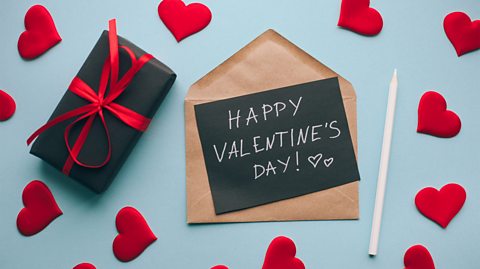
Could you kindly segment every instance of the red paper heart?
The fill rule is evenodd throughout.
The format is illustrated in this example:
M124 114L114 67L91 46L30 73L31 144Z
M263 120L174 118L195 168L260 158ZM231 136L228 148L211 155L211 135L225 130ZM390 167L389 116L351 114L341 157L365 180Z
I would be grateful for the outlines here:
M10 95L5 92L1 90L0 91L0 121L5 121L11 118L15 112L16 108L16 105L14 100Z
M264 263L261 269L305 269L303 262L299 259L295 257L296 253L296 248L294 242L290 239L286 237L281 236L274 239L271 243L267 250Z
M377 10L370 7L370 0L342 0L340 15L338 23L338 26L346 28L352 31L363 35L372 36L377 35L382 30L383 26L383 20L381 14Z
M218 265L211 268L212 269L228 269L228 267L223 265Z
M417 132L428 134L439 137L448 138L456 136L460 132L461 126L461 121L457 114L447 109L447 105L446 101L442 95L433 91L429 91L424 93L419 103L418 112L418 119Z
M31 182L24 188L22 196L23 203L25 207L20 211L17 217L17 227L21 234L28 236L33 235L41 231L51 223L56 218L63 214L63 213L57 204L54 197L48 187L43 182L36 180Z
M447 36L450 41L454 47L458 56L462 55L480 48L480 20L472 21L468 15L462 12L454 12L447 15L444 20L444 29Z
M116 237L113 242L113 250L114 254L120 261L127 262L132 260L139 256L150 244L157 240L157 238L150 228L146 221L139 211L132 207L123 207L118 213L116 217L116 226L119 234Z
M77 265L72 269L96 269L96 268L93 264L87 263L82 263Z
M457 184L452 183L444 186L439 191L434 188L430 187L422 189L415 197L415 203L418 210L426 217L439 224L441 227L446 228L450 222L462 208L466 199L466 193L464 188Z
M21 56L26 59L33 59L41 55L57 44L62 40L58 33L52 17L49 12L44 6L38 5L33 5L27 12L25 16L24 22L26 30L20 35L18 42L18 49Z
M163 0L158 7L158 12L159 16L166 26L169 29L176 39L178 43L185 38L202 30L210 23L212 16L210 9L206 6L200 3L192 3L187 5L181 0Z
M434 262L429 252L424 246L420 245L416 245L411 247L406 251L406 252L404 256L404 261L405 269L435 269Z

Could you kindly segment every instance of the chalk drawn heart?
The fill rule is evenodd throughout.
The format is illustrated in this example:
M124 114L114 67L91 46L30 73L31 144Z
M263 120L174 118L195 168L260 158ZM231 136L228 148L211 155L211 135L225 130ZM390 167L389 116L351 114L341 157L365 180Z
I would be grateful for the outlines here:
M310 156L308 157L308 161L311 163L314 168L316 168L321 159L323 155L320 153L314 156Z
M331 164L333 163L334 159L333 157L329 158L324 160L324 164L327 168L330 167Z

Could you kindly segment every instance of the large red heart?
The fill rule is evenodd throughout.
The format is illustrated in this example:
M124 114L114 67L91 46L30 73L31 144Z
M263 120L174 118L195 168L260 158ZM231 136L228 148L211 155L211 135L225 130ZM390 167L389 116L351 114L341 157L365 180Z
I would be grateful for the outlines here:
M303 262L299 259L295 257L296 253L296 248L294 242L290 239L286 237L281 236L274 239L271 243L267 250L264 263L261 269L305 269Z
M448 138L456 136L460 132L461 126L461 121L457 114L447 109L447 102L441 94L433 91L429 91L424 93L419 103L418 112L418 119L417 132L428 134L439 137Z
M118 213L116 217L116 226L119 234L116 237L113 242L113 250L114 254L120 261L127 262L132 260L139 256L150 244L157 240L157 238L150 228L146 221L139 211L132 207L123 207Z
M228 267L224 265L218 265L211 268L212 269L228 269Z
M441 227L446 228L450 222L462 208L466 199L466 193L464 188L457 184L452 183L444 186L439 191L434 188L430 187L422 189L415 197L415 203L418 210L426 217L439 224Z
M454 12L447 15L444 20L444 29L447 36L450 41L454 47L458 56L462 55L480 48L480 20L472 21L468 15L462 12Z
M93 264L87 263L82 263L77 265L72 269L96 269L96 268Z
M405 269L435 269L433 258L432 258L430 253L429 252L424 246L420 245L416 245L411 247L406 251L406 252L404 256L404 261Z
M337 25L346 28L357 33L369 36L377 35L382 30L383 26L383 20L381 14L377 10L370 7L370 0L342 0L339 20Z
M26 30L20 35L18 42L18 49L21 56L26 59L33 59L41 55L57 44L62 40L58 33L52 17L49 12L44 6L38 5L34 5L26 13L24 21Z
M158 7L158 12L159 16L166 26L169 29L176 39L178 43L185 38L202 30L210 23L212 16L210 9L206 6L200 3L192 3L187 5L181 0L163 0Z
M5 121L12 117L15 112L16 108L16 104L14 100L10 95L5 92L1 90L0 91L0 121Z
M63 214L61 210L58 206L49 188L42 181L34 180L25 187L22 194L23 203L25 207L20 211L17 217L17 227L21 234L28 236L33 235L41 231L51 223L56 218Z

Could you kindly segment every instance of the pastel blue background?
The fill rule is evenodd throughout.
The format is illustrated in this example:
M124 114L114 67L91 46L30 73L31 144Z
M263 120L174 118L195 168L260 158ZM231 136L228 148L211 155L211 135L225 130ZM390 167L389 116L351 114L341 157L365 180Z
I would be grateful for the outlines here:
M205 30L177 44L157 15L158 0L126 1L101 0L64 1L46 0L32 1L2 0L0 7L0 49L0 87L13 95L19 108L11 120L0 124L0 268L71 268L80 262L89 261L99 268L205 268L224 263L232 269L260 269L267 246L274 237L285 234L295 240L299 256L309 268L403 268L403 254L409 246L420 242L429 248L438 268L478 268L480 231L480 156L478 152L480 125L478 118L480 111L480 51L458 58L442 27L444 16L453 11L465 11L473 18L480 18L480 7L477 0L373 1L372 5L384 15L384 30L372 39L336 27L341 0L305 1L265 0L259 1L201 0L212 9L213 20ZM205 225L186 225L186 216L183 100L189 86L268 28L274 29L352 82L358 94L359 165L362 178L360 199L361 219L357 221L322 221ZM48 118L111 17L118 20L118 32L161 60L178 73L178 79L153 121L150 129L143 137L109 190L102 195L95 195L29 154L25 142L28 136ZM375 259L367 255L389 81L394 67L399 69L399 92L379 254ZM23 237L18 233L15 223L18 211L22 208L21 193L24 186L33 179L41 179L50 187L64 213L41 233L31 237ZM142 212L159 239L138 258L130 263L120 263L113 255L111 245L116 233L114 222L118 209L130 204ZM23 30L23 17L28 7L39 2L51 11L64 41L36 60L28 62L19 57L16 46L18 37ZM449 182L458 182L466 188L468 197L464 208L445 231L420 215L412 202L417 191L426 186L440 187ZM428 89L435 89L445 96L451 108L461 116L463 124L461 133L453 139L441 139L416 133L416 111L420 96Z

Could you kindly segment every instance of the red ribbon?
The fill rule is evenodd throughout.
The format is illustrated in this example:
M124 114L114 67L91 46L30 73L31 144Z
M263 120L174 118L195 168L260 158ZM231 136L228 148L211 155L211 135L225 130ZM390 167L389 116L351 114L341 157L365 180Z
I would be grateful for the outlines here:
M138 60L134 53L126 46L119 47L127 52L132 62L131 66L124 76L119 79L119 53L118 38L116 30L116 20L109 20L109 55L104 64L101 75L99 88L97 93L83 81L76 76L71 83L68 89L80 97L90 102L90 103L61 115L54 119L48 122L36 131L28 138L27 143L29 145L42 133L48 129L60 123L75 117L79 117L66 127L64 134L65 143L69 153L69 156L64 165L62 172L68 175L75 163L80 166L88 168L100 168L106 165L110 160L112 151L109 131L106 124L104 116L104 110L107 110L123 122L134 129L142 132L146 130L151 120L140 114L121 105L114 102L125 90L131 82L134 77L153 56L149 54L142 55ZM108 154L102 163L98 165L89 165L80 161L78 157L90 132L93 122L98 115L104 128L108 143ZM85 119L83 127L72 148L69 142L70 133L71 129ZM106 95L107 84L110 83L109 90Z

